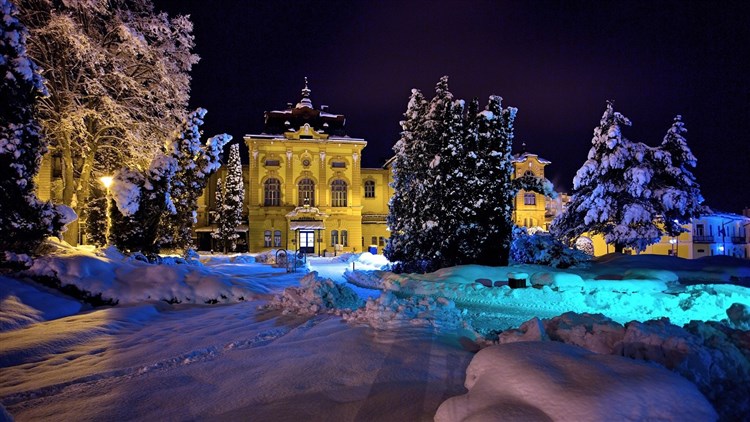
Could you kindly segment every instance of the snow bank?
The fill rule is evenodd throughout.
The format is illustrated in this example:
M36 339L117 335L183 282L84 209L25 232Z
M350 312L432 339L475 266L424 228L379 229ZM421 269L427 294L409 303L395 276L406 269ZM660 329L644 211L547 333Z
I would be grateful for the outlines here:
M33 264L24 274L33 277L50 279L59 281L62 287L73 286L92 295L101 294L101 298L105 301L109 299L120 304L129 304L150 301L166 301L170 303L202 303L237 302L255 297L254 291L247 283L243 283L228 275L215 272L199 264L189 264L181 258L165 257L160 264L151 264L137 258L125 257L110 248L98 253L94 250L70 247L63 244L53 244L51 254L36 258Z
M341 311L355 309L362 306L362 301L354 290L344 284L340 284L328 279L319 278L317 272L313 271L305 275L300 281L301 287L287 287L282 294L275 296L265 307L272 309L281 309L284 314L293 313L303 315L313 315L319 313L341 313Z
M663 369L621 357L595 354L578 347L555 342L521 342L490 347L482 350L473 358L466 372L465 387L470 390L467 394L451 398L441 404L435 417L435 421L482 420L524 421L533 420L697 420L708 421L717 419L717 414L695 386L678 375Z
M80 311L82 306L79 302L45 290L36 285L0 276L0 332L17 329L36 322L46 321L72 315Z
M547 320L533 319L525 323L518 329L504 331L498 335L498 343L508 343L522 341L536 341L548 339L581 347L596 353L621 356L658 363L692 381L711 402L724 420L737 420L750 412L750 332L732 329L723 324L712 322L705 323L694 321L682 327L672 324L666 319L653 320L644 322L633 321L622 325L600 314L578 314L570 312Z
M386 293L376 298L369 298L364 307L342 315L344 320L353 323L362 323L378 329L394 329L408 327L428 327L438 332L452 332L464 328L469 329L468 325L464 320L466 313L456 308L455 303L444 298L418 297L398 298L392 293Z

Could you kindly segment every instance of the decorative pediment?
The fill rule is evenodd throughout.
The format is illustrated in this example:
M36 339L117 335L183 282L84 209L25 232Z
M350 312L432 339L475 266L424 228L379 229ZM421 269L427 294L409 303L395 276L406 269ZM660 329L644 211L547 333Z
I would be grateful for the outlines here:
M329 135L315 131L307 122L296 131L288 131L284 133L285 138L291 140L321 140L328 139Z

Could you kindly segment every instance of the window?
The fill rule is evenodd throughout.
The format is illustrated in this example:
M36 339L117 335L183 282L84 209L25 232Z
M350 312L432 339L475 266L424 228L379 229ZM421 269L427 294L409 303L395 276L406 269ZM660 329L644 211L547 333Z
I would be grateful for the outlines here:
M280 180L273 178L269 178L264 183L264 206L280 206Z
M525 193L524 196L524 205L536 205L536 194L532 193Z
M385 246L385 238L383 237L379 237L379 246Z
M341 244L346 247L347 245L348 247L348 233L346 230L342 230L341 233Z
M315 205L314 196L315 185L313 180L307 178L301 180L298 185L298 205L301 206L308 205L313 206Z
M274 247L281 247L282 238L281 237L281 231L279 230L275 230L274 233Z
M377 240L378 240L376 236L372 236L371 241L371 245L375 245L377 244Z
M271 232L270 230L266 230L264 233L264 246L267 247L271 247Z
M346 168L346 163L343 161L334 161L331 163L331 167L334 168Z
M347 207L347 185L345 181L338 179L333 181L331 185L332 197L332 207Z
M365 182L364 187L365 198L374 198L375 196L375 182L371 180L369 180Z
M334 245L338 244L338 231L336 230L332 230L331 233L331 246L336 246Z
M266 159L265 162L265 166L272 167L279 167L280 165L280 160L276 159Z
M702 224L697 224L696 227L696 236L704 236L704 225Z

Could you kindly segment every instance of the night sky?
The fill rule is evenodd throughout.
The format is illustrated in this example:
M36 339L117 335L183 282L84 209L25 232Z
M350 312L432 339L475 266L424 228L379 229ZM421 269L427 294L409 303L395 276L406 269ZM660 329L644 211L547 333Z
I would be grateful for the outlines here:
M695 172L708 205L716 210L739 212L750 203L750 183L748 179L750 103L750 2L666 1L623 2L465 1L279 1L221 1L155 0L157 9L174 14L191 14L200 63L194 67L191 106L208 108L204 134L229 133L238 141L247 133L261 133L264 110L285 109L287 102L298 102L305 75L309 78L314 106L329 105L329 111L347 116L348 135L367 139L362 165L377 168L390 156L411 88L419 88L430 98L439 76L450 75L450 89L457 98L486 100L492 93L504 97L504 104L517 107L515 151L525 141L527 149L551 161L546 173L560 191L570 191L575 172L583 163L607 99L615 101L615 109L631 119L634 125L623 132L628 139L658 146L676 114L682 114L688 131L687 141L700 162Z

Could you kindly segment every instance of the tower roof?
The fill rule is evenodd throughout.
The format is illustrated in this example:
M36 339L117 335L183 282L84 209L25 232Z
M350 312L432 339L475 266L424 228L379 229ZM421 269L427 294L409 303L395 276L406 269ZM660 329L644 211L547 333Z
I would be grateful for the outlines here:
M297 131L306 124L316 131L334 136L341 137L346 136L345 129L345 116L340 114L333 114L325 111L325 106L321 106L321 110L315 109L310 96L311 90L308 85L308 81L305 76L305 83L304 88L300 91L302 96L300 100L293 108L290 102L286 110L265 111L264 116L264 134L282 134L289 131Z

